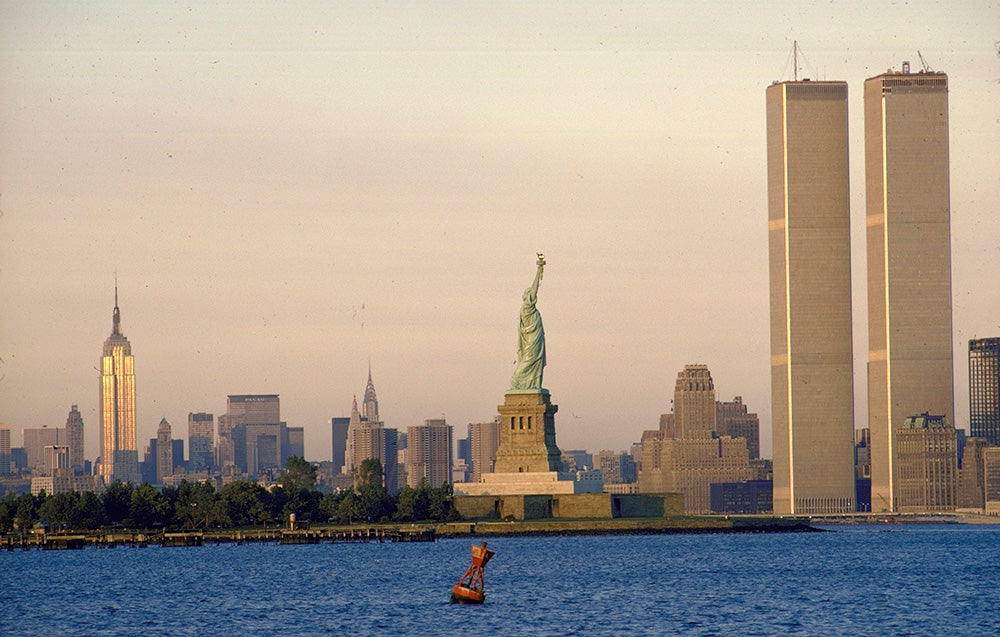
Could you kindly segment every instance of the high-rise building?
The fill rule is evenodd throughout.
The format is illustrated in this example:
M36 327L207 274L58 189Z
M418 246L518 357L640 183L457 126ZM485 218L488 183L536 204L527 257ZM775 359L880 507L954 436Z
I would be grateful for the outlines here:
M481 423L472 423L468 425L470 443L471 471L470 482L480 482L482 473L492 473L500 438L500 423L498 418L493 421Z
M209 413L188 413L188 428L189 464L192 472L203 472L210 471L214 464L214 415Z
M387 428L379 418L379 406L370 368L363 398L363 412L359 410L356 396L352 404L352 410L348 425L346 456L347 472L353 476L365 459L378 459L383 468L383 484L391 493L399 489L399 466L398 457L400 436L398 430Z
M55 446L67 446L67 440L66 430L62 428L39 427L41 428L23 428L22 433L23 447L27 457L28 468L37 475L48 475L51 468L52 453L51 448Z
M333 471L337 474L345 472L346 464L346 456L348 429L350 422L350 417L333 417L331 420L332 446L332 457Z
M992 446L982 449L984 481L984 506L986 514L996 515L1000 514L1000 446Z
M716 407L714 383L707 365L695 364L686 366L678 374L675 384L673 410L675 433L675 438L711 438L716 428Z
M69 450L69 462L70 466L74 471L81 472L85 469L84 431L84 422L76 404L73 404L68 415L65 428Z
M1000 446L1000 337L973 339L969 342L970 436L986 439L991 446Z
M983 510L985 506L985 479L983 455L989 444L984 438L970 437L966 439L959 468L958 487L956 498L956 507Z
M897 485L896 510L903 513L951 511L955 509L958 478L956 439L956 429L942 416L924 414L907 417L896 433L897 450L894 466L896 474L894 478Z
M12 473L11 446L11 439L10 426L5 424L0 424L0 475L7 475Z
M287 456L287 428L280 418L280 397L276 394L228 395L226 413L218 417L218 436L216 454L216 465L225 472L235 470L254 475L265 469L282 467Z
M853 372L847 84L839 81L798 81L774 83L766 91L772 424L774 464L773 506L776 514L842 513L854 510L853 447Z
M304 459L305 455L304 450L304 427L287 427L288 445L287 457L296 456ZM282 466L287 465L283 461Z
M720 435L726 435L736 438L744 438L746 442L750 459L756 459L760 457L759 434L759 416L755 413L749 413L747 406L743 403L742 396L737 396L730 402L716 401L716 432Z
M444 484L451 484L452 456L452 427L443 419L429 419L419 426L412 426L408 428L406 440L406 482L408 487L415 488L424 482L431 487L439 487Z
M872 449L872 511L896 511L895 435L907 417L925 412L952 417L954 413L950 228L948 82L945 73L909 73L906 64L904 73L886 73L866 80L864 92L868 319L868 407Z
M678 374L673 398L674 411L669 418L660 417L660 430L644 432L637 475L637 492L650 494L683 493L685 512L689 514L711 513L711 484L745 481L753 477L749 461L749 454L745 439L726 436L715 437L716 406L714 383L706 365L686 365Z
M112 332L104 343L101 364L100 408L101 420L101 456L98 474L106 485L116 481L139 483L140 479L136 432L136 402L134 369L130 343L122 333L116 284Z
M155 462L156 464L156 483L162 484L165 477L173 474L173 470L174 460L173 456L172 433L171 428L166 418L162 418L157 429L157 437Z

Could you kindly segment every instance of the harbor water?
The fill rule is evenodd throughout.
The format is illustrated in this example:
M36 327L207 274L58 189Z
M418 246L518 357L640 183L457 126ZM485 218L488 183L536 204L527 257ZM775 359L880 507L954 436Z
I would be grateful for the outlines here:
M827 533L547 537L505 537L488 541L496 555L486 570L486 603L481 606L449 605L449 591L468 565L470 539L450 539L429 543L324 544L293 546L258 544L168 548L162 547L0 552L0 635L284 635L844 635L1000 635L1000 526L942 525L833 526Z

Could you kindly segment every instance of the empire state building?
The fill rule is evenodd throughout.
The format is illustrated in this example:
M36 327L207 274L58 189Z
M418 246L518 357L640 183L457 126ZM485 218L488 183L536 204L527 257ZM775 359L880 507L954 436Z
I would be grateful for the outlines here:
M136 412L133 358L129 341L121 332L121 328L116 285L112 332L104 343L101 364L100 410L101 414L101 458L98 473L107 486L116 481L139 483L140 479L136 441Z

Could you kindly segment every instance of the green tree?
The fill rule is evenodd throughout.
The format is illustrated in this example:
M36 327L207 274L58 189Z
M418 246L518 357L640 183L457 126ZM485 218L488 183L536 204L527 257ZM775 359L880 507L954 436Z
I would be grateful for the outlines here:
M394 504L382 482L383 474L383 468L379 459L371 458L363 461L356 474L355 479L356 490L360 504L361 519L370 522L383 521L389 519L395 509Z
M104 523L111 525L122 525L130 512L133 487L130 483L124 483L120 481L116 481L106 488L101 497L104 509Z
M248 526L268 523L272 519L264 505L267 494L266 490L257 483L243 480L237 480L223 486L221 493L221 502L232 525L237 526Z
M92 530L100 528L104 523L104 509L101 497L97 494L90 491L81 493L76 505L71 524L71 528L81 530Z
M315 465L298 456L290 456L286 462L286 470L281 477L280 483L283 489L289 494L296 494L302 490L310 490L314 489L317 483L317 469Z
M185 480L179 485L174 510L174 523L182 529L200 529L213 527L228 526L230 522L220 498L212 485L204 482L190 482Z
M139 487L133 490L130 505L129 515L126 521L128 526L147 529L157 526L164 526L169 523L173 515L173 509L167 499L163 494L148 483L144 483Z
M38 517L49 529L54 530L73 528L75 514L80 496L77 492L63 492L46 498L44 502L38 507Z

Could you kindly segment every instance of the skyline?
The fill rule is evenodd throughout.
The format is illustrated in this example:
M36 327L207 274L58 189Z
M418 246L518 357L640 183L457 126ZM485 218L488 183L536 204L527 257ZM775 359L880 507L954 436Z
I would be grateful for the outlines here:
M774 80L791 79L790 52L796 38L812 65L804 75L848 83L855 425L864 427L867 410L863 81L907 60L919 71L918 51L949 78L955 397L955 426L968 428L967 340L1000 335L1000 291L987 282L998 277L1000 104L1000 61L996 49L1000 4L910 4L907 11L854 4L719 5L696 13L680 5L587 3L572 8L444 4L404 7L310 5L296 16L269 5L192 7L9 3L2 8L0 72L8 81L0 114L0 223L0 420L13 428L63 426L72 403L83 413L89 460L97 449L100 344L109 334L114 273L118 272L123 332L134 346L138 441L144 446L164 416L180 432L189 412L223 413L227 394L280 393L284 421L305 428L309 459L329 459L329 418L349 415L352 396L363 393L370 360L385 426L401 429L443 416L457 430L495 417L515 359L517 310L537 251L548 259L539 305L549 341L545 383L560 411L555 421L559 448L624 449L669 410L674 379L685 364L708 364L721 401L737 395L761 418L761 455L771 456L768 321L765 90Z

